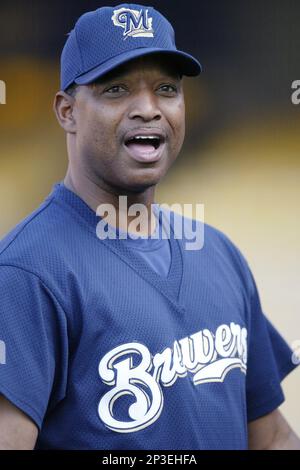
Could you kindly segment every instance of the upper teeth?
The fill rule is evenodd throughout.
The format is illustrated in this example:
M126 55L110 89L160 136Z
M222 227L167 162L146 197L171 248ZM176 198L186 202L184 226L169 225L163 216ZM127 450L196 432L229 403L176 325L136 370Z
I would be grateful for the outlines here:
M149 135L151 136L146 136L140 135L142 136L136 136L132 138L141 139L157 139L160 137Z

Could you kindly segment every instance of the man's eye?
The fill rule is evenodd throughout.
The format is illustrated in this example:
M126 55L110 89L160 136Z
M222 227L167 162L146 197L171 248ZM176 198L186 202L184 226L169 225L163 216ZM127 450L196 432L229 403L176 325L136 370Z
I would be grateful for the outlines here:
M108 88L105 91L105 93L112 94L119 94L127 91L124 86L120 85L115 85Z
M163 93L170 94L172 95L177 93L177 87L173 85L169 84L164 84L159 87L159 90L163 92Z

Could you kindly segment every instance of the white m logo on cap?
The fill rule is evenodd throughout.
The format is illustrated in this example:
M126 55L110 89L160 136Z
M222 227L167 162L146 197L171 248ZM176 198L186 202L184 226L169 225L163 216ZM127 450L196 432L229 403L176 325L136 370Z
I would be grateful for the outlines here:
M115 26L123 27L124 31L123 35L125 40L128 36L135 37L154 37L154 32L152 28L152 18L148 16L148 10L141 9L140 11L136 10L128 9L123 7L115 11L111 19Z

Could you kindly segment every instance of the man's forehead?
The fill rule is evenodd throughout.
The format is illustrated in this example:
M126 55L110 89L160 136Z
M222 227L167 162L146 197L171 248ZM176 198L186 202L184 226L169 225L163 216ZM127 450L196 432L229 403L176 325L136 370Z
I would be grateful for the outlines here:
M146 70L155 73L170 76L176 78L181 78L181 74L177 65L170 57L164 57L161 53L161 55L148 55L139 57L129 61L117 67L103 76L97 80L98 83L105 82L109 80L123 76L132 75L142 70Z

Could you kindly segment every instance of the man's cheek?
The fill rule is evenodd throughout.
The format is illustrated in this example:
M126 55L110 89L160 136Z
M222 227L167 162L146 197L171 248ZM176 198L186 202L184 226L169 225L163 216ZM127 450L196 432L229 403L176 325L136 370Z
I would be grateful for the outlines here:
M185 130L184 125L180 124L179 126L175 128L174 133L174 138L172 147L172 151L175 153L177 153L180 151L184 141L185 134Z
M111 143L110 142L110 135L108 131L97 121L92 119L88 119L90 120L86 122L85 126L86 130L85 133L91 141L93 141L96 145L100 145L103 149L110 147Z

